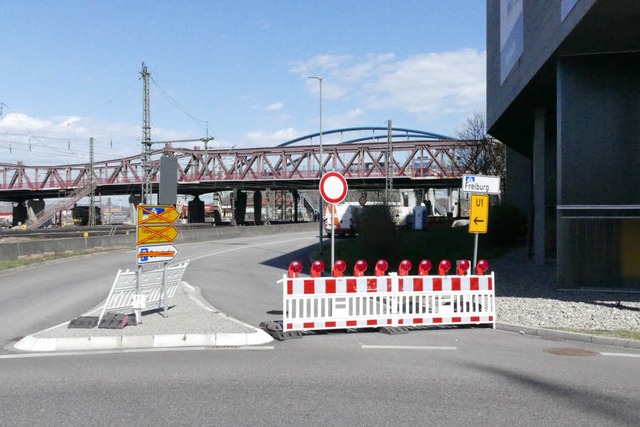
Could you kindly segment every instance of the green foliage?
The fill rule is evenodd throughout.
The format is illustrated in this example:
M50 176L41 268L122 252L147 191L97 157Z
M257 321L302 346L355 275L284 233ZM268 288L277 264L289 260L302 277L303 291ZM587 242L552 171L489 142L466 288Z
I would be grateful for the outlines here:
M343 259L347 264L350 273L356 261L362 259L369 264L368 274L373 274L373 269L377 260L384 259L389 263L389 271L397 271L398 264L404 259L408 259L413 265L412 273L416 273L418 264L424 259L430 260L435 269L441 260L448 259L454 264L456 260L465 259L472 260L473 256L474 235L469 233L467 227L461 227L425 231L395 230L396 241L392 240L386 243L387 247L376 247L362 236L355 239L337 239L336 244L336 259ZM484 235L480 235L478 257L491 261L504 253L504 249L489 247L485 244ZM330 271L330 251L325 250L322 257L327 267L327 271ZM388 247L394 247L393 251L389 251Z
M473 260L474 235L468 232L468 227L445 228L416 231L397 228L388 207L381 205L372 205L363 210L359 236L355 239L338 239L336 245L335 260L341 259L347 262L349 272L357 260L365 260L369 266L368 273L372 274L376 262L382 258L389 263L389 271L396 271L400 261L406 259L412 262L414 274L421 260L426 259L431 260L434 270L442 259L449 259L455 266L455 261L463 259ZM488 233L479 235L478 259L492 260L504 254L509 247L526 242L526 218L514 207L507 204L490 208ZM322 257L330 272L330 251L325 250Z
M383 258L389 259L399 251L402 245L402 239L399 238L399 234L388 206L384 205L370 205L363 208L357 244L363 256L367 258L378 256L378 259Z
M0 261L0 271L24 266L32 264L41 263L47 261L58 259L80 256L100 252L105 252L121 250L122 248L113 247L115 248L98 248L74 252L56 253L36 255L30 257Z
M527 219L518 208L513 205L507 204L490 206L489 217L488 231L486 235L487 244L496 247L512 247L526 243L527 227Z

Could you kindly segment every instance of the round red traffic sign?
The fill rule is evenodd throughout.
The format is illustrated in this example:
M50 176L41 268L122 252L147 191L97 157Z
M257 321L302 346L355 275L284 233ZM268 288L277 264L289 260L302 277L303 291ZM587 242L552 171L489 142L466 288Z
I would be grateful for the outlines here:
M343 175L338 172L333 171L323 174L321 179L319 188L322 198L328 203L336 204L342 202L346 197L348 190L347 182Z

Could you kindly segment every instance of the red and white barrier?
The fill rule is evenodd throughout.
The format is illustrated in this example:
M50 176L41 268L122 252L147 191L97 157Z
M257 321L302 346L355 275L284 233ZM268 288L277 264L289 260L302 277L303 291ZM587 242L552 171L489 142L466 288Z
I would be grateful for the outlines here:
M376 327L388 326L453 325L490 323L495 327L495 274L482 275L486 263L479 266L477 275L465 275L468 264L462 269L458 268L459 275L426 276L431 265L421 263L418 276L400 275L393 273L384 276L386 265L376 264L376 276L363 276L366 266L355 264L353 277L342 277L344 262L333 269L333 275L339 277L320 277L318 270L324 270L315 261L310 278L298 278L302 265L293 263L288 272L279 283L283 283L283 331L292 331ZM403 260L398 270L405 275L411 268L411 263ZM443 275L451 267L443 262L438 269Z

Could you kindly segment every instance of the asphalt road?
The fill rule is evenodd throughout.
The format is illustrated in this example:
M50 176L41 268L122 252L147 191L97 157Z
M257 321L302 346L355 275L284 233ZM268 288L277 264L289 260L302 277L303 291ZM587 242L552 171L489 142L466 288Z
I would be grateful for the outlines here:
M559 342L484 328L416 330L404 335L387 335L376 332L361 332L317 334L258 347L242 348L65 353L23 355L5 349L0 352L0 425L90 425L159 424L198 425L355 425L579 425L583 426L640 425L640 352L573 342ZM292 259L301 258L318 243L315 233L280 234L275 236L180 245L179 259L192 259L184 280L202 288L204 297L217 308L254 326L264 320L281 318L281 291L276 282ZM134 268L134 251L68 259L0 273L0 341L5 347L16 338L76 317L104 299L118 268Z

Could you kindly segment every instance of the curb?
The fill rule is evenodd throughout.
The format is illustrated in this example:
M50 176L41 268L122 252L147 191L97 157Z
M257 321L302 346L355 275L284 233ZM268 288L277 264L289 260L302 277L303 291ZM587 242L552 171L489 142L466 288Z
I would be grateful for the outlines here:
M265 332L257 329L255 333L223 333L201 334L169 334L126 336L100 337L95 336L72 338L40 338L30 335L22 339L13 346L15 350L34 352L74 351L85 350L129 349L138 348L196 347L249 346L267 344L274 339Z
M223 317L253 332L237 332L185 333L177 333L138 335L124 335L104 336L92 335L80 337L37 337L38 333L26 336L12 346L14 350L29 352L46 352L96 350L110 350L143 348L218 347L233 347L262 345L272 342L273 338L265 331L228 316L215 308L202 297L200 288L181 281L182 286L189 291L187 298L205 312L213 316ZM69 322L65 322L39 332L49 331L56 328L68 326ZM99 306L87 312L91 313L99 309Z
M542 328L530 327L497 322L496 329L504 331L524 334L536 336L547 339L554 340L564 340L588 343L600 345L640 350L640 341L636 340L631 340L612 337L599 336L572 332L554 330Z

